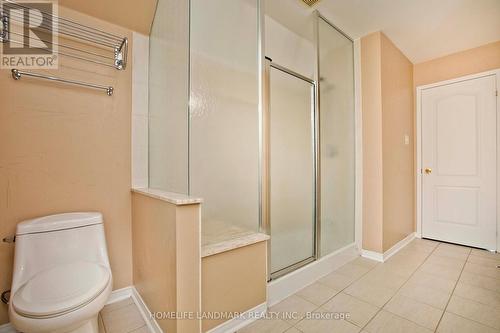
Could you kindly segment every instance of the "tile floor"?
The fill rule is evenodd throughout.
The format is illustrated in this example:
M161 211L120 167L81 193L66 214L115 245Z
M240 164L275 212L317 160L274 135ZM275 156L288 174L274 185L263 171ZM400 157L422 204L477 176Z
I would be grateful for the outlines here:
M128 299L105 306L99 315L99 333L148 333L150 332L146 324L132 298L128 298Z
M238 331L238 333L279 333L284 332L325 333L329 332L344 333L438 332L461 333L500 332L500 269L496 267L500 262L500 255L480 250L427 240L416 239L386 262L382 264L363 258L358 258L272 307L268 310L281 318L261 319ZM321 319L305 317L307 313L324 317L349 313L349 319ZM283 313L291 311L298 315L293 317L287 316Z

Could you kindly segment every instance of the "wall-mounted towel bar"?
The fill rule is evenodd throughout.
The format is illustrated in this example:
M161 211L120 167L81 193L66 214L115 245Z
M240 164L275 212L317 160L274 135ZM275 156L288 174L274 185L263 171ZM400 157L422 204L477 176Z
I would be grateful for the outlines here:
M83 86L96 89L104 90L108 96L113 96L114 88L110 86L106 86L89 83L78 81L64 79L56 77L33 73L22 71L16 69L12 69L12 78L15 80L20 80L22 76L27 76L31 77L44 79L75 85Z
M9 0L0 0L0 43L13 43L17 47L29 47L31 42L40 41L52 47L48 49L39 48L40 52L56 54L121 70L127 68L128 38L120 36L64 18L38 8L34 10L27 4ZM36 37L26 29L25 11L29 12L29 20L40 21L41 23L33 29L41 34ZM65 41L56 41L49 36L57 36Z

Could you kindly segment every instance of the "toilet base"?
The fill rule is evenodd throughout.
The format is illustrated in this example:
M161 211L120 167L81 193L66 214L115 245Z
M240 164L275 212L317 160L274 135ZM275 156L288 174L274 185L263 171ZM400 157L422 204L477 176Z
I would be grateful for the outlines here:
M82 326L80 326L76 329L66 332L69 333L99 333L98 320L98 316L97 316L93 318L84 323Z

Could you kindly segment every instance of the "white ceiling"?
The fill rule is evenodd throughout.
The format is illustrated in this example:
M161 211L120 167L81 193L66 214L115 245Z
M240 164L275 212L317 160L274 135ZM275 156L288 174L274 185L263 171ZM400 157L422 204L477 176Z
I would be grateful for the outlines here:
M379 30L384 32L413 63L417 63L500 40L500 0L322 0L312 8L308 7L299 0L266 0L266 10L268 14L281 23L298 33L306 37L311 35L311 20L312 12L317 9L334 24L355 39Z

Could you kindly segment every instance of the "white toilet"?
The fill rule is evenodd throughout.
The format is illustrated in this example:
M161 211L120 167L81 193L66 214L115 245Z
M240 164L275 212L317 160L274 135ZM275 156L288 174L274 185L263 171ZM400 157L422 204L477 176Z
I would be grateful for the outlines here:
M112 278L107 251L102 217L100 213L88 212L90 213L67 213L38 218L22 222L17 225L13 274L9 311L10 321L18 331L26 333L98 333L98 313L104 306L112 290Z

